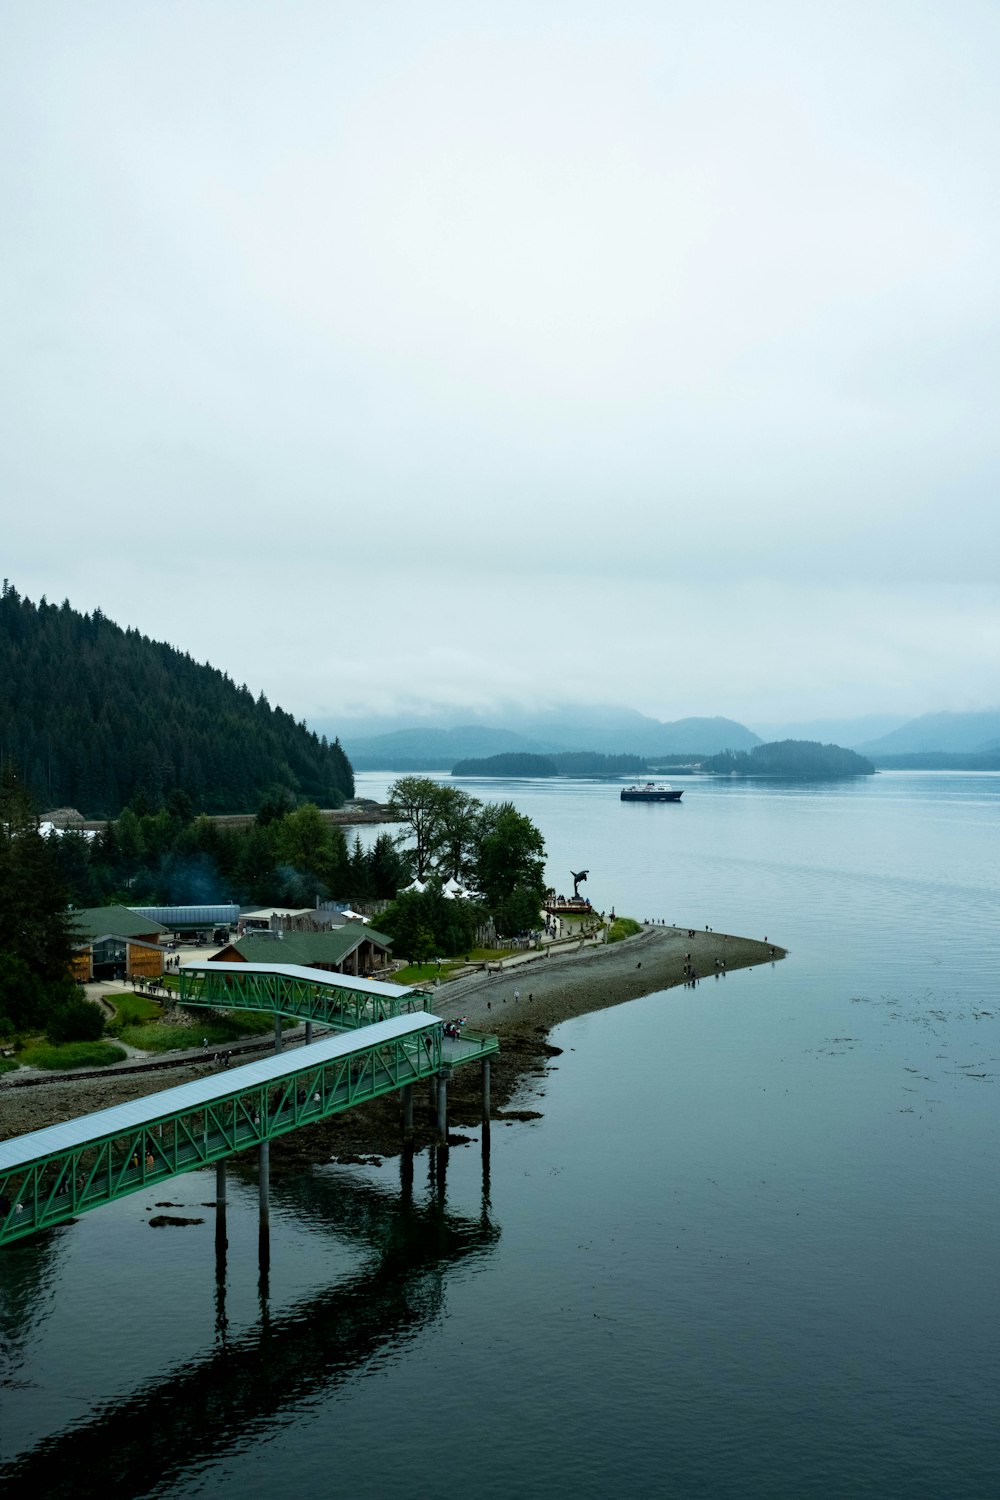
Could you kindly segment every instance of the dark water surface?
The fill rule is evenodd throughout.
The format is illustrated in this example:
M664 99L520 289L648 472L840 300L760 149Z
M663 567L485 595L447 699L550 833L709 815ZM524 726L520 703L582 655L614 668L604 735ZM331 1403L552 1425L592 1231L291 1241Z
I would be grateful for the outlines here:
M450 1151L445 1175L428 1155L378 1168L327 1167L274 1183L270 1274L262 1281L257 1260L256 1187L232 1177L228 1260L217 1282L213 1230L214 1174L189 1174L165 1195L205 1224L153 1232L143 1194L0 1256L0 1479L4 1494L315 1494L351 1497L482 1496L984 1497L998 1491L1000 1015L996 934L1000 776L892 773L830 788L692 781L680 806L623 804L601 783L467 783L480 796L511 797L546 833L552 882L568 890L570 869L590 868L590 899L620 912L773 939L791 950L787 961L657 995L565 1024L554 1036L565 1052L525 1093L543 1119L494 1128L488 1161L477 1143ZM361 794L378 795L391 777L359 776Z

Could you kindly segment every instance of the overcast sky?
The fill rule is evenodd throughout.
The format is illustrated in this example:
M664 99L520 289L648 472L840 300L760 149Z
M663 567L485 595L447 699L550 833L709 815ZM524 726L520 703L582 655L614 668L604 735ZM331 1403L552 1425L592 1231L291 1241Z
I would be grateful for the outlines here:
M721 713L745 721L991 706L999 702L1000 7L993 3L608 0L193 0L6 0L0 9L3 571L22 592L103 612L212 662L302 717L505 699L621 702L662 718Z

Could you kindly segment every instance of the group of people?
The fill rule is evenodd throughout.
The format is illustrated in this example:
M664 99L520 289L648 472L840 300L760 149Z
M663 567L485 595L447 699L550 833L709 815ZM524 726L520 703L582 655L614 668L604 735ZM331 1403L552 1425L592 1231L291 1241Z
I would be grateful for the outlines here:
M231 1049L225 1052L216 1052L213 1056L212 1061L215 1066L220 1066L227 1069L230 1066L233 1054ZM203 1037L202 1050L204 1052L208 1050L209 1041L207 1037Z

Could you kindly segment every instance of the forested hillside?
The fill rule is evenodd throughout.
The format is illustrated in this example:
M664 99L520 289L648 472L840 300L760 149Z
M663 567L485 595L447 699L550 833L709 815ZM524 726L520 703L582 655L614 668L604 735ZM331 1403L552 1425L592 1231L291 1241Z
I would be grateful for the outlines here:
M701 770L715 773L800 779L823 779L874 774L874 768L870 761L850 750L833 745L821 745L814 742L788 740L756 746L751 752L729 751L701 762Z
M199 812L252 812L266 795L305 798L327 807L337 807L354 792L352 769L338 741L329 743L221 672L132 629L123 630L98 611L89 616L42 600L37 606L5 583L0 601L0 761L15 768L39 807L74 806L87 817L114 817L124 806L156 808L182 793Z

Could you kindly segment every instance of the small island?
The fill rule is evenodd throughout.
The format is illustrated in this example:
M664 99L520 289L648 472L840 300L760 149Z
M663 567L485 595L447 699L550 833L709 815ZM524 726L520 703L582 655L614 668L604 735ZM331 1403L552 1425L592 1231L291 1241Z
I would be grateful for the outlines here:
M834 745L808 741L787 740L755 746L749 751L726 751L701 761L700 770L715 774L807 780L833 779L875 774L875 768L869 760L853 751Z

